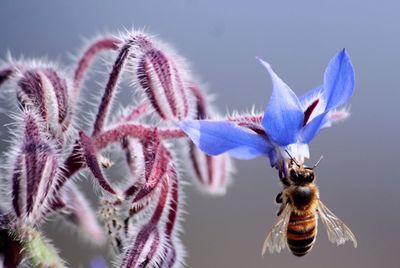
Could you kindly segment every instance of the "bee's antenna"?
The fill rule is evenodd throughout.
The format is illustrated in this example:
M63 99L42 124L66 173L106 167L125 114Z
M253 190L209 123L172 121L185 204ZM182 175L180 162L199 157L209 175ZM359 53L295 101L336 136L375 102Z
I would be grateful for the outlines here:
M293 162L299 167L300 167L300 165L292 156L286 148L285 151Z
M316 166L317 168L317 166L323 158L323 155L321 155L319 159L312 168L313 170Z

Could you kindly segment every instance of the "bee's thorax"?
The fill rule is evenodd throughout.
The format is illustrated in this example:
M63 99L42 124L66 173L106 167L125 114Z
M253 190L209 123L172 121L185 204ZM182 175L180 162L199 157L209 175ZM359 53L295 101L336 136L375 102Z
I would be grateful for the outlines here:
M311 210L313 211L316 207L317 202L318 198L318 190L314 183L310 183L303 185L292 185L286 188L284 191L287 198L288 202L290 202L295 209L301 213L301 211L306 211Z

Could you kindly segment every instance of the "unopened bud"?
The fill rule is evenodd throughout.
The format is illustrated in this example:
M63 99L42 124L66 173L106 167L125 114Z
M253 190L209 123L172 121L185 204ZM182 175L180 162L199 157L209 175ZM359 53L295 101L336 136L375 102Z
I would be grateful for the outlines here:
M216 156L211 156L206 154L197 148L197 146L190 142L190 157L195 177L195 181L199 188L204 191L211 194L224 194L226 191L226 189L230 182L230 177L232 170L232 166L230 157L228 155L224 154Z
M139 186L145 185L145 177L144 173L145 165L145 160L142 142L132 139L128 137L122 138L122 147L125 153L125 158L128 170L129 170L129 183L131 183L131 188L127 189L125 194L128 196L132 196L135 193Z
M232 165L230 157L225 154L213 156L208 155L201 151L193 142L189 141L189 153L191 164L192 175L194 176L195 183L199 186L200 190L210 194L224 194L228 185L229 185L232 171ZM210 112L210 105L207 101L205 96L200 87L197 83L191 82L188 87L196 100L196 119L200 120L212 117L212 112Z
M184 251L176 235L176 223L180 210L179 205L178 182L175 172L163 177L159 185L159 192L152 212L148 218L139 222L135 227L135 230L128 239L123 253L123 257L121 267L153 267L163 263L165 267L174 267L173 265L182 261L180 258L183 254L176 251Z
M46 140L45 136L41 131L41 126L38 121L32 113L26 113L23 120L24 126L22 142L16 153L17 155L13 164L13 169L11 177L12 185L12 203L13 211L19 219L26 220L33 224L39 223L48 211L54 194L54 189L57 183L58 176L57 171L59 166L57 153L50 143Z
M185 118L188 116L189 108L187 95L187 91L181 76L181 71L177 66L173 59L162 51L154 48L145 52L141 57L138 63L137 70L137 79L140 85L145 91L154 108L158 113L160 117L166 120L180 120Z
M142 144L143 149L144 169L144 179L135 180L133 186L138 190L134 193L131 186L126 192L127 196L135 194L132 202L139 204L145 202L151 196L169 167L168 166L171 160L171 156L159 138L155 132L155 134L152 139L146 139Z
M62 138L63 133L66 131L70 123L71 112L70 110L67 83L65 79L53 68L45 66L38 68L24 68L19 75L20 77L18 84L20 90L16 93L21 106L28 109L35 109L41 116L52 136L58 138Z

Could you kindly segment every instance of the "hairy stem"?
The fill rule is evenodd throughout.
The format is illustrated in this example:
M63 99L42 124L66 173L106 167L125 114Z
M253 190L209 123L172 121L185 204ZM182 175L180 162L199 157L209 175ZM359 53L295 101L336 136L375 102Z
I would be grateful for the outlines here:
M27 226L23 226L11 234L17 238L20 242L24 249L23 252L27 262L29 263L31 267L48 267L61 268L65 267L64 262L58 255L57 251L39 231Z
M106 50L116 50L120 41L116 38L112 37L107 37L99 40L92 44L84 53L80 59L74 73L73 83L74 97L78 96L82 81L90 65L98 54L99 53Z
M119 141L125 137L130 137L140 139L147 139L151 137L154 133L156 131L158 135L161 139L170 139L181 138L186 137L186 133L181 130L177 128L171 129L159 129L151 127L146 127L142 125L129 124L125 124L117 127L104 132L100 134L95 138L94 142L98 151L104 148L111 143Z
M136 120L147 112L150 107L150 103L146 100L147 101L144 101L137 106L126 116L120 120L121 123L124 122Z
M124 65L125 61L129 54L130 49L132 45L133 41L131 40L124 44L121 48L112 68L111 72L110 72L108 81L101 101L99 107L97 115L95 120L93 132L92 136L96 136L101 132L106 120L109 110L119 78Z

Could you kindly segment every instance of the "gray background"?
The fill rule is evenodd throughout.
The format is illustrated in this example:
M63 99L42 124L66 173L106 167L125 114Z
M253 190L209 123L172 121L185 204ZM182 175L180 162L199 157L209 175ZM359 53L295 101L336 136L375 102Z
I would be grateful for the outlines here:
M82 37L92 37L99 33L110 32L133 27L144 28L170 43L192 63L193 69L209 86L210 91L218 95L217 103L222 111L247 110L254 104L259 110L263 109L271 93L270 81L265 71L255 60L256 54L270 62L276 71L299 95L322 82L323 72L330 58L344 46L348 50L356 71L356 91L352 101L352 116L348 121L321 132L311 144L312 164L322 154L326 157L318 168L318 183L323 201L352 228L359 241L359 248L355 249L349 244L337 247L329 242L322 226L313 252L302 258L293 257L289 252L261 257L260 252L265 233L275 221L275 206L273 201L280 188L275 170L270 169L268 160L237 161L237 172L234 183L224 197L212 198L199 194L193 186L186 187L187 200L183 240L189 253L187 265L193 267L399 267L399 192L400 188L398 162L399 140L399 103L400 18L398 1L276 1L103 1L48 1L2 1L0 8L0 54L4 58L8 50L15 56L24 55L28 57L46 56L64 63L70 63L69 53L76 53L83 44ZM73 267L88 266L87 260L96 254L96 250L78 243L79 239L56 226L49 226L58 233L53 236L63 255Z

